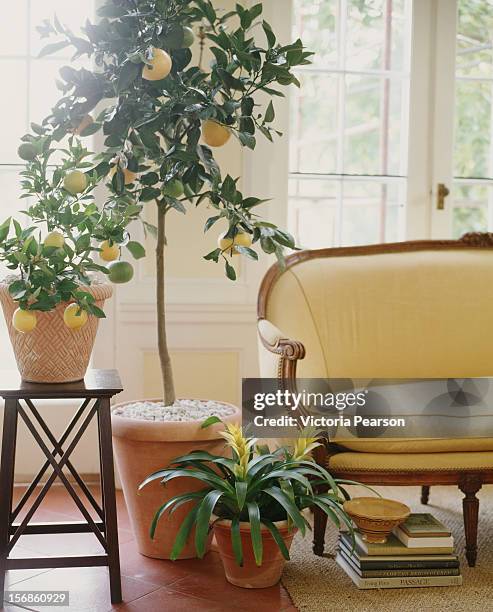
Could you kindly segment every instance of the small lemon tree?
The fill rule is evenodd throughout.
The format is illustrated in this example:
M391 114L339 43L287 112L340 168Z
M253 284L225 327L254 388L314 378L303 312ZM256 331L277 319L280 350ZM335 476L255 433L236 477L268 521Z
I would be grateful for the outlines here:
M158 344L161 363L165 406L176 401L166 335L165 300L165 269L166 221L169 214L185 214L188 207L208 202L213 211L205 226L206 232L220 219L226 220L229 228L220 238L217 249L205 255L205 260L224 263L226 276L235 281L236 275L229 256L236 254L258 260L257 247L282 259L283 247L295 247L291 235L260 218L255 211L264 200L239 192L237 178L222 174L212 151L235 136L243 146L254 150L258 135L273 141L275 113L273 98L283 95L284 86L299 84L291 69L310 60L300 40L288 45L279 44L270 25L262 19L262 3L246 8L239 4L230 12L218 11L211 0L107 0L99 10L100 21L86 24L81 35L75 35L56 19L45 22L39 29L43 36L59 37L41 52L46 55L71 46L75 57L86 56L92 59L93 69L68 67L61 68L59 87L64 94L41 125L32 124L32 133L24 137L19 153L28 162L24 177L25 194L38 199L27 211L35 225L24 231L14 222L14 237L9 236L10 220L0 227L0 251L11 267L21 269L21 278L11 285L11 292L25 314L52 308L61 301L72 299L77 305L76 317L84 312L103 317L80 286L89 283L87 272L98 270L117 283L132 279L132 265L118 259L125 248L137 259L146 256L141 243L130 240L128 225L137 218L156 239ZM80 143L80 139L101 132L105 141L101 152L93 156ZM100 182L107 182L110 194L102 207L96 207L92 190ZM157 206L157 228L147 222L146 206ZM35 226L44 222L49 232L43 243L35 237ZM64 158L49 175L49 160L58 154ZM206 67L203 56L206 47L215 59ZM190 49L198 37L199 50L196 62ZM258 93L266 103L258 104ZM59 145L68 137L68 146Z

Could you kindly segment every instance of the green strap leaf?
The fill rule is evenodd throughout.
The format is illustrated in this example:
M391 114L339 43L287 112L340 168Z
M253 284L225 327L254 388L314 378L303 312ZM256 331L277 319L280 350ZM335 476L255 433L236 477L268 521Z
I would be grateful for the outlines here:
M235 557L237 563L241 568L243 565L243 553L241 537L240 528L240 524L239 519L236 515L232 520L231 531L231 538L232 546Z
M196 529L195 536L195 545L198 557L202 559L205 554L206 550L207 539L209 532L211 515L216 504L223 494L223 491L212 490L208 493L200 504L198 508Z
M188 540L191 531L195 523L199 507L197 504L190 512L184 520L177 534L170 556L170 560L176 560L179 556Z
M180 506L194 499L202 498L204 494L203 490L198 492L188 493L176 496L172 498L165 503L159 507L155 514L151 523L150 530L150 536L153 540L155 533L159 521L168 509L172 508L174 510Z
M306 521L292 500L284 492L277 488L273 487L265 489L265 493L275 499L286 511L288 515L304 536L306 532L307 521Z
M269 530L277 544L285 560L289 561L290 559L289 551L284 541L284 540L275 524L270 521L266 519L262 519L262 522Z
M238 508L241 512L244 506L247 494L248 488L248 483L243 481L235 481L235 485Z
M248 502L247 506L250 524L251 539L256 565L261 567L263 555L263 547L261 531L260 516L260 511L257 503L253 502Z

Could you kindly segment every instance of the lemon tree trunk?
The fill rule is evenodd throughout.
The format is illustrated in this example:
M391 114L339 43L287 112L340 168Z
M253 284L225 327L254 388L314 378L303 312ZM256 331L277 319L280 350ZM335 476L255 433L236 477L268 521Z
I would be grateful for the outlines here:
M167 406L173 405L176 399L174 385L172 366L167 343L166 320L165 285L165 256L166 244L165 221L165 215L158 206L158 225L156 251L157 277L156 287L157 291L157 314L158 336L158 346L162 376L163 396L164 405Z

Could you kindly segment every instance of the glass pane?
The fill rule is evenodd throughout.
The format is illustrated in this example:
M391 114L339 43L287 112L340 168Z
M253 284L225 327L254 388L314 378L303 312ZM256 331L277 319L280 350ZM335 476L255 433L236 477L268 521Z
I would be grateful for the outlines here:
M289 189L289 226L295 238L297 245L301 248L321 248L333 246L338 243L337 230L338 224L337 220L338 214L337 181L333 180L311 179L301 179L299 180L290 180Z
M18 163L17 149L20 143L20 138L27 132L27 62L20 60L5 60L0 60L0 69L2 76L3 95L0 96L0 115L3 119L2 132L2 138L0 138L0 163Z
M17 0L9 4L7 9L4 5L2 17L0 20L0 55L4 56L23 55L27 54L27 41L28 37L27 16L27 0Z
M454 163L455 167L455 175L461 177L487 177L493 175L491 155L492 121L492 96L493 82L480 80L467 81L458 79L456 87L456 115Z
M48 39L41 39L39 34L36 28L46 19L52 20L55 14L63 25L76 34L80 33L81 28L85 25L87 19L94 21L94 0L84 0L83 2L72 0L38 0L31 3L31 36L32 54L36 58L40 50L52 40ZM62 50L55 57L67 57L67 50Z
M400 183L387 183L356 181L345 181L342 190L343 210L341 244L347 246L386 242L399 239L399 231L400 217L399 210L403 211L404 204L400 194ZM391 209L393 214L388 214Z
M350 75L346 79L344 172L352 174L396 174L405 173L406 152L403 145L401 132L406 133L406 128L402 129L402 92L403 81L371 76Z
M486 77L493 78L493 54L492 43L493 21L493 2L489 0L459 0L457 46L457 66L458 74L462 76Z
M374 0L370 2L362 2L358 0L348 0L347 8L345 65L348 70L389 70L398 71L407 70L406 62L407 48L409 40L409 25L406 21L406 13L409 2L392 0Z
M461 184L455 183L453 190L454 205L453 210L453 238L460 238L464 233L471 232L483 232L488 231L490 225L489 218L492 214L488 212L493 210L493 186L486 184Z
M292 106L290 143L291 149L291 172L320 173L332 173L337 171L337 148L338 86L340 77L336 75L302 73L301 78L302 87L294 93Z
M339 0L294 0L294 22L295 36L301 38L307 48L315 53L313 60L314 65L319 65L325 68L336 67L338 63L338 39L337 28L339 5Z

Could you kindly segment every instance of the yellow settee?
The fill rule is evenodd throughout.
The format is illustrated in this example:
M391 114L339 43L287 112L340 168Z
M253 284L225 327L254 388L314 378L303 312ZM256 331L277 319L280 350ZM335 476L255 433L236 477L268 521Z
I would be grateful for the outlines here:
M493 234L469 234L459 241L427 241L297 252L289 257L285 270L273 265L263 280L258 299L258 326L261 377L282 379L292 385L297 378L453 378L493 376ZM475 566L477 553L478 501L476 494L483 484L493 484L493 438L474 438L465 436L454 439L353 440L342 446L329 444L317 452L316 461L327 465L334 475L370 484L422 485L422 502L427 503L431 485L457 485L464 494L463 503L467 558L470 565ZM314 552L322 555L326 520L321 512L315 514Z

